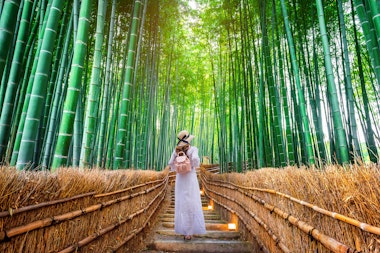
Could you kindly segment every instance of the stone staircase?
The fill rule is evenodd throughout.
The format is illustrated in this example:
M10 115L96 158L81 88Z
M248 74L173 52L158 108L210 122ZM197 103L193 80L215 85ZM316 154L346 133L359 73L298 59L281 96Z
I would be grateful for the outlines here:
M223 221L218 213L214 210L208 210L209 201L202 195L202 201L207 233L203 235L194 235L192 240L186 241L183 239L183 235L178 235L174 233L174 193L171 191L170 204L167 210L160 217L160 223L155 231L152 241L147 245L147 249L140 253L162 253L177 252L198 253L202 252L207 253L243 253L254 252L252 244L248 242L240 241L240 232L228 230L228 226L227 222Z

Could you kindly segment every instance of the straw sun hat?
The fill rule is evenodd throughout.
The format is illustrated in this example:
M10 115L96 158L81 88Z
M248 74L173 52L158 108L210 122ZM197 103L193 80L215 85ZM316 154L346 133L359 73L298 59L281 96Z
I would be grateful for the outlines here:
M183 131L179 132L177 136L178 140L177 146L182 147L180 146L185 146L186 144L190 144L191 141L195 136L189 134L189 132L185 130L181 130Z

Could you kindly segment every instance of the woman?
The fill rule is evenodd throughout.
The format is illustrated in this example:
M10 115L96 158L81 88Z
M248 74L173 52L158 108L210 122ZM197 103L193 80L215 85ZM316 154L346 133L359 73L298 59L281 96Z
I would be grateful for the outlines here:
M176 174L175 193L175 233L184 235L184 240L191 240L193 234L205 234L206 232L204 219L200 195L200 190L196 172L196 168L200 166L200 160L198 154L198 148L189 145L194 136L189 134L185 129L177 135L178 140L177 147L173 152L169 163L171 170L175 170L174 161L177 156L178 152L183 151L188 156L191 163L191 171L185 174Z

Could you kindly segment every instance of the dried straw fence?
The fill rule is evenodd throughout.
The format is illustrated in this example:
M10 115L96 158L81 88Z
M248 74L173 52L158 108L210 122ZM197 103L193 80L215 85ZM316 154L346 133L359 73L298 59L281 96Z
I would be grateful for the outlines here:
M0 240L0 252L75 252L79 250L83 252L128 252L140 246L143 235L139 233L152 222L165 197L169 180L169 174L168 169L162 172L144 171L80 171L72 169L61 170L55 174L51 174L44 172L18 172L9 168L0 168ZM42 200L51 199L38 204L37 200Z
M202 169L201 178L205 194L216 203L217 208L228 210L228 217L232 213L238 217L240 229L244 231L245 237L249 240L256 241L264 252L339 252L343 253L356 252L380 252L380 188L380 175L379 168L373 167L362 167L346 170L339 168L328 168L324 171L317 171L291 168L283 170L277 169L266 169L243 174L231 173L217 175L209 171L214 169L209 167ZM280 189L284 192L290 192L293 196L268 188L270 187ZM357 216L360 220L352 218Z

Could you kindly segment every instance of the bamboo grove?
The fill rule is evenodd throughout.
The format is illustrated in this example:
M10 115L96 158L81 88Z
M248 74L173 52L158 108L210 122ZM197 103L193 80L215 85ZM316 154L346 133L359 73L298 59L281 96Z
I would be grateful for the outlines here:
M185 128L197 136L194 142L199 148L201 156L208 156L213 163L221 163L223 170L236 170L293 165L321 166L326 163L339 163L344 164L362 161L378 162L380 98L380 0L316 0L311 2L306 0L229 0L225 1L139 0L0 0L0 154L2 162L21 169L33 168L54 170L62 166L81 167L163 169L176 143L176 133Z
M302 0L282 1L216 1L208 1L203 10L202 31L213 31L203 35L204 47L208 48L214 86L215 106L219 147L224 147L219 153L222 165L232 164L232 169L239 171L245 168L280 167L291 165L321 166L326 163L348 163L366 161L378 162L379 130L379 59L379 21L380 2L375 0L335 1L306 1Z

